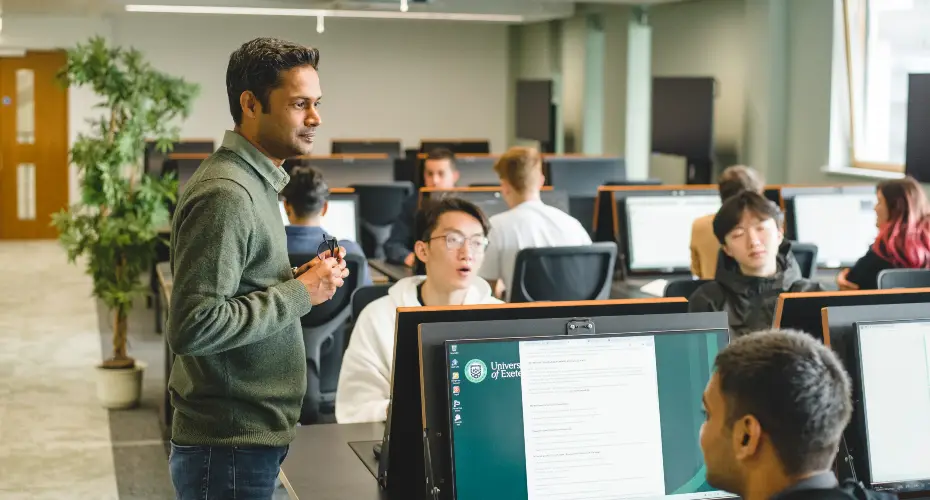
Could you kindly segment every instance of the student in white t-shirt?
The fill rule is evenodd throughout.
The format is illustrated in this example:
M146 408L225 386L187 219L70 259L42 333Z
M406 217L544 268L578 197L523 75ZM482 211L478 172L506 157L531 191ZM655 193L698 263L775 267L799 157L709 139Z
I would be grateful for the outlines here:
M556 208L542 203L539 192L544 184L541 156L536 149L523 147L513 147L503 154L494 167L501 181L502 194L510 210L490 218L491 229L488 235L489 245L479 275L489 281L498 297L511 288L516 256L521 249L529 248L591 245L590 235L576 219Z

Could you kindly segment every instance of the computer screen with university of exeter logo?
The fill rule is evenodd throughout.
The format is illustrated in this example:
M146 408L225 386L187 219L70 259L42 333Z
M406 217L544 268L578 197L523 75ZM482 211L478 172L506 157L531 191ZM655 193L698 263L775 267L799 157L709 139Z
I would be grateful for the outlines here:
M526 500L643 498L685 500L733 497L708 485L698 436L703 422L702 393L710 377L715 356L729 341L725 330L626 335L449 341L445 344L455 500Z

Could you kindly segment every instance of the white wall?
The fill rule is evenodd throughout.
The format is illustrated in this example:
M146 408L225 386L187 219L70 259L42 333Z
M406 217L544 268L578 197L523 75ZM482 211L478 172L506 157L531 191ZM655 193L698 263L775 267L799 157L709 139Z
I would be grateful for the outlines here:
M317 154L328 154L330 138L400 138L406 147L417 147L421 138L489 138L493 151L503 151L509 143L507 118L511 111L507 26L500 24L418 21L327 19L325 34L317 34L315 19L231 16L198 16L126 13L110 17L5 16L2 45L35 48L68 47L95 34L109 37L115 44L137 47L159 69L202 86L191 116L182 126L181 136L191 138L212 138L219 144L225 130L232 127L225 87L225 71L230 53L245 41L258 36L273 36L315 46L321 49L321 77L324 95L323 124L318 133ZM92 92L75 88L69 94L69 135L72 141L85 128L85 119L97 112L91 108L97 101ZM76 200L76 187L72 176L72 200Z

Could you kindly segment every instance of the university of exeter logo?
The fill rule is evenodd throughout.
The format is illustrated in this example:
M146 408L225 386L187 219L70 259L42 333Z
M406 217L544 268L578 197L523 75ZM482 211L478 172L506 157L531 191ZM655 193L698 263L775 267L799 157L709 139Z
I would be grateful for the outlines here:
M465 376L467 380L473 383L478 383L482 381L486 378L488 370L486 364L482 361L478 359L474 359L467 362L465 366Z

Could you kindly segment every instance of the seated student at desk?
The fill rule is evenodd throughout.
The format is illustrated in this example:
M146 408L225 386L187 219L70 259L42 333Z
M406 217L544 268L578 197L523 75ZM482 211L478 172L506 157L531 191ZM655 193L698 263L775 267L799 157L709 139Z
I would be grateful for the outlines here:
M714 281L706 283L696 290L689 299L689 312L727 311L731 333L737 336L753 331L771 327L780 292L802 292L823 290L819 283L802 278L801 270L790 249L790 243L785 241L780 227L782 214L776 205L756 192L745 191L725 201L712 221L714 232L722 249Z
M426 275L408 277L400 280L389 289L387 296L376 300L363 309L353 329L340 372L335 407L337 423L379 422L386 419L390 395L390 384L393 362L396 309L400 307L435 306L501 303L491 295L489 284L475 275L481 265L488 242L487 238L488 224L484 215L477 206L460 198L446 197L440 200L428 202L417 214L416 228L420 232L414 248L417 258L425 264Z
M695 219L692 226L690 249L691 249L691 269L692 275L700 279L714 279L717 266L717 258L720 251L720 244L713 231L713 221L715 214L708 214ZM723 171L718 182L719 194L722 202L743 191L751 191L763 194L765 187L765 183L760 174L753 169L745 166L738 165L729 167Z
M416 260L413 249L415 233L412 229L419 201L419 194L418 189L403 203L400 216L394 224L389 238L385 243L384 248L387 261L394 264L403 264L412 268ZM456 167L454 153L446 148L438 148L429 152L424 162L423 173L424 186L429 188L448 189L455 187L460 175Z
M295 167L290 174L290 182L282 189L283 203L290 225L285 226L288 254L309 254L316 255L324 239L332 237L321 226L321 219L326 213L328 209L329 188L321 172L313 167ZM340 240L339 245L345 248L347 254L353 254L365 258L364 252L356 242L349 240ZM371 277L366 265L361 280L362 286L372 285Z
M850 379L835 353L808 335L798 332L776 331L760 331L733 341L716 356L715 371L704 392L703 401L705 420L700 432L700 443L706 467L706 480L712 487L735 494L746 500L818 500L895 499L896 495L866 490L858 483L839 485L832 469L844 430L851 419L853 408Z
M495 295L501 297L504 290L511 289L516 256L524 248L591 245L591 237L578 220L558 208L542 203L540 192L545 181L541 158L537 150L525 147L513 147L501 156L493 167L501 181L501 193L510 210L491 217L488 251L479 275L490 282L495 289Z
M877 278L882 270L898 268L909 269L930 269L930 207L923 189L916 180L909 176L903 179L887 180L878 184L876 191L877 202L875 206L876 224L880 233L865 255L858 260L855 265L840 272L837 276L837 284L841 290L870 289L878 289Z

